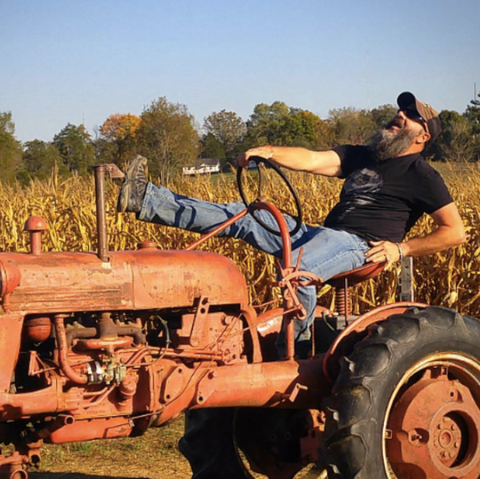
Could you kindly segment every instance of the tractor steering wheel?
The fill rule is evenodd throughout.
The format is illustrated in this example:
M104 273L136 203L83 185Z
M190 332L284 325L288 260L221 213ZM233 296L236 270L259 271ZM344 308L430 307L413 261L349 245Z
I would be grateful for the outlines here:
M243 182L245 168L238 167L237 172L237 183L240 195L247 208L249 208L254 219L264 228L271 233L281 237L281 232L273 228L260 218L259 210L251 207L256 202L263 201L261 192L262 186L262 169L259 164L263 163L277 173L286 185L292 196L295 204L296 214L293 215L281 209L280 210L283 214L292 217L295 221L293 229L289 231L290 236L295 235L300 229L302 222L302 211L300 202L296 191L282 170L274 163L264 158L257 156L248 158L250 161L254 161L256 163L258 170L258 184L257 199L252 202L249 201L245 193Z

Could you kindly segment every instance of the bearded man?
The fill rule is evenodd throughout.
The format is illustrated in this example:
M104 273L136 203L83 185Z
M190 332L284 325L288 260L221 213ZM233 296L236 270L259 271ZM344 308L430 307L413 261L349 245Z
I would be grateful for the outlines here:
M323 226L315 227L304 224L292 238L293 260L298 256L300 248L304 248L300 268L313 273L325 281L337 274L359 267L365 263L394 263L403 257L427 255L446 249L465 241L465 231L458 211L441 176L420 155L428 143L432 143L441 129L438 113L430 106L416 99L412 93L404 92L397 99L399 109L394 119L375 134L368 146L342 146L320 152L294 147L263 146L248 150L237 158L238 165L246 168L252 156L260 156L292 170L345 179L339 202L328 215ZM176 194L167 189L146 182L146 159L138 156L129 166L120 194L118 204L119 211L135 212L139 219L199 232L206 233L245 208L242 203L215 204ZM258 249L280 258L282 245L280 238L266 231L248 214L218 236L240 238ZM310 346L310 326L313 321L316 302L315 286L301 287L297 294L308 314L308 321L296 322L296 352L301 357L306 355ZM404 241L405 236L414 224L424 213L429 214L437 225L435 230L424 236ZM267 223L269 213L259 212L264 218ZM321 201L321 198L307 198L306 201Z

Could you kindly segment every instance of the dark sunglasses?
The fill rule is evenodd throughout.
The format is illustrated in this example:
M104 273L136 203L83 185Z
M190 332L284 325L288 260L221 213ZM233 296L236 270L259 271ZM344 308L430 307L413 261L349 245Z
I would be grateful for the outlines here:
M428 124L426 120L416 111L411 109L400 109L396 112L398 113L402 111L409 119L420 123L423 125L424 130L428 133Z

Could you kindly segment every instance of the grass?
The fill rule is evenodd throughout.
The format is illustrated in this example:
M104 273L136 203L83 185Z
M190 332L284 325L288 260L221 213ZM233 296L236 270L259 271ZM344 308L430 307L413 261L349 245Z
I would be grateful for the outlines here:
M41 462L39 468L30 470L34 479L48 479L59 475L71 477L104 477L119 478L184 479L192 476L188 462L178 450L177 443L183 432L184 424L183 418L171 424L167 425L161 428L154 428L147 430L143 436L136 438L123 438L112 440L98 440L94 441L62 444L44 444L41 450ZM8 454L11 448L7 447L1 451Z
M42 450L42 460L39 470L32 469L31 479L51 479L57 476L82 479L112 478L188 479L191 477L191 470L187 460L179 452L177 444L183 433L184 423L183 417L172 424L167 425L161 428L154 428L147 430L143 436L136 438L124 438L112 440L102 440L56 445L43 445ZM308 468L297 475L296 479L310 477ZM265 475L250 472L257 479L265 479Z

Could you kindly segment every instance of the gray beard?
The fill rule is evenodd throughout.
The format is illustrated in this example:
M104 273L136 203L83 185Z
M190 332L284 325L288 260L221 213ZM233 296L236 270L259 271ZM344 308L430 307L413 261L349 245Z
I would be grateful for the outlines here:
M411 145L414 139L417 135L416 131L404 129L404 128L396 133L392 132L385 128L381 128L375 132L370 141L369 145L373 152L375 157L379 161L383 161L389 158L397 157L401 156Z

